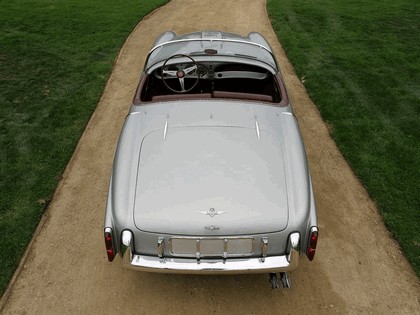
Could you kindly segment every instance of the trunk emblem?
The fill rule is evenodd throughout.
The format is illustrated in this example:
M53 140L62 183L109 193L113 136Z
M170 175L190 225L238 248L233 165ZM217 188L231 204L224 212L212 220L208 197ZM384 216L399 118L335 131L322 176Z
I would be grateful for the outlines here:
M205 229L211 230L209 231L219 230L219 227L212 225L210 226L205 226Z
M211 217L225 213L227 212L225 211L217 211L213 208L208 209L210 210L204 211L198 211L198 212L203 214L208 215Z

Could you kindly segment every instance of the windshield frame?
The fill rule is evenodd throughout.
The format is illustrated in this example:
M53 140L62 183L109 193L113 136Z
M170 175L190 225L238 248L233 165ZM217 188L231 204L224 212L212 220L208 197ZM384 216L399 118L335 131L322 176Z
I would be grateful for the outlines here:
M155 65L165 60L175 54L180 54L179 50L162 58L158 57L159 52L161 52L163 48L182 43L186 43L201 42L201 46L203 50L195 50L183 52L187 55L191 55L195 57L205 57L203 56L212 57L233 57L251 60L264 63L272 68L276 71L279 69L277 61L271 49L271 48L265 46L251 41L234 39L224 39L210 38L208 39L203 38L181 39L173 40L156 45L150 50L145 63L145 69L149 69ZM224 43L245 45L253 49L257 48L265 53L253 55L248 55L242 50L237 53L234 51L229 51L229 53L220 53L216 48L216 53L206 53L207 49L203 48L204 43L214 43L219 44L222 48Z

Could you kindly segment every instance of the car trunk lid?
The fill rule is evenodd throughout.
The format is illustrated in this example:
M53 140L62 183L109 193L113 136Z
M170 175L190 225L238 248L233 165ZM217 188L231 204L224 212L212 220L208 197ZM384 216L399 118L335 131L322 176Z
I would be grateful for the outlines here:
M288 209L282 149L279 137L262 130L243 127L215 126L191 126L189 127L174 127L169 130L156 130L149 133L143 138L139 160L133 217L136 227L143 231L176 235L245 235L280 231L286 228L288 221Z

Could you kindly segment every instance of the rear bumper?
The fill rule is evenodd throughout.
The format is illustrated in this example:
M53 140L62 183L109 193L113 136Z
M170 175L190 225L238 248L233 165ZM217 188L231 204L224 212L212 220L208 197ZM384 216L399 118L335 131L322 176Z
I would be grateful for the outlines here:
M276 272L283 272L292 270L297 268L299 262L300 248L300 238L299 233L294 233L289 236L288 247L288 254L279 256L270 256L263 258L227 258L226 260L220 259L202 259L198 260L193 258L180 258L149 256L134 254L132 250L132 233L127 231L122 237L123 249L122 254L124 267L135 270L151 272L164 273L199 274L238 274Z

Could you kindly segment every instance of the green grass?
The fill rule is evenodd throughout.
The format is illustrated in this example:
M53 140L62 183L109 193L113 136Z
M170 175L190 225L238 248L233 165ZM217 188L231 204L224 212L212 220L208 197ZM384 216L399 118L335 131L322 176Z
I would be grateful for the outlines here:
M118 52L128 35L142 17L167 1L162 0L8 0L0 0L0 227L1 234L0 243L0 294L4 290L18 263L69 159L100 97Z
M278 37L299 77L305 77L305 86L325 121L332 125L332 135L343 154L378 206L385 223L396 239L416 272L420 276L420 191L419 187L420 169L420 37L420 2L415 0L346 0L268 0L268 10Z

